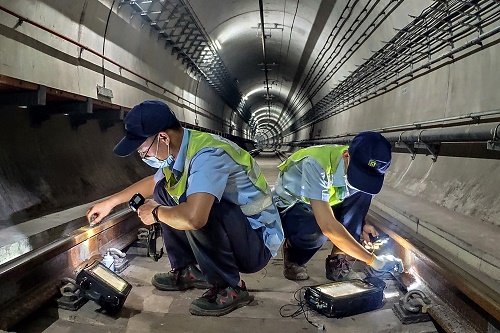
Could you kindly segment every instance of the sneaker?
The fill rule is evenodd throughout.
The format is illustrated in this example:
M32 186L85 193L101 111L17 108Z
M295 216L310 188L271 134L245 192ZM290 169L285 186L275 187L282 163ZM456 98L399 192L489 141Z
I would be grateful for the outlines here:
M151 282L153 286L159 290L170 291L175 291L184 290L192 288L205 289L210 287L210 284L206 281L201 272L195 265L189 265L183 268L174 269L167 273L158 273L154 275Z
M245 285L244 281L241 281L241 286L221 288L222 287L213 286L200 297L194 300L191 304L189 310L191 314L201 316L221 316L227 314L240 307L244 306L249 303L251 299Z
M331 256L329 255L326 259L325 264L326 274L326 278L333 281L343 281L349 279L351 274L351 263L347 259L346 255L342 254L337 254L339 255Z
M300 265L290 260L290 257L288 249L289 247L288 243L285 239L283 246L283 257L284 265L283 274L287 279L292 280L305 280L309 279L309 275L307 274L307 270L304 265Z

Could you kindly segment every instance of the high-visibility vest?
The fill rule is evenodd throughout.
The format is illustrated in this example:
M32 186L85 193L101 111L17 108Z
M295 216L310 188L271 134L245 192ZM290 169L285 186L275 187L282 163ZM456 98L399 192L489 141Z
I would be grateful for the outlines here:
M328 176L330 176L334 174L342 157L343 151L347 150L349 146L337 145L319 145L301 149L292 154L289 158L278 166L281 174L287 171L292 166L298 163L302 160L307 157L314 159L323 169ZM331 185L328 189L329 193L329 203L331 207L343 201L343 192L345 189ZM286 194L291 195L306 203L310 203L309 198L301 197L297 198L294 194L288 193Z
M194 130L187 130L188 138L188 144L184 169L179 180L176 180L173 174L167 167L162 169L166 180L165 189L174 200L179 204L179 198L186 192L188 175L191 160L199 151L205 148L219 148L224 150L235 162L241 166L254 186L256 186L264 195L262 198L251 203L239 206L244 214L248 216L254 215L263 211L272 204L272 199L267 182L258 165L249 153L231 141L217 135L201 132Z

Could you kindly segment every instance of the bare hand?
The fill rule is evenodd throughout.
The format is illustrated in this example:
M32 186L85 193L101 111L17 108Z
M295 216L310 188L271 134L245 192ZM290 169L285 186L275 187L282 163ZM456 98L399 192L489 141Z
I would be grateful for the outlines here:
M363 225L362 234L363 240L365 245L370 247L373 246L373 245L370 240L370 234L374 237L380 236L378 232L373 225L367 224L365 223L364 227Z
M92 206L86 213L86 216L89 222L90 226L93 226L99 223L104 217L108 215L111 210L114 206L107 200L105 200Z
M142 222L146 225L150 225L155 223L154 216L153 218L152 212L155 207L159 204L153 200L149 199L147 200L146 200L144 204L139 207L138 211L138 215Z

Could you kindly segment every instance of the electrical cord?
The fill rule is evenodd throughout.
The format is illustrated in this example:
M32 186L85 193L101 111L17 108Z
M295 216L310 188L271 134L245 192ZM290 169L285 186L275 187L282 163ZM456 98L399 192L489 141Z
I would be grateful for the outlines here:
M304 317L309 324L315 327L319 330L326 330L324 324L320 323L315 323L309 319L309 313L310 309L306 301L303 297L306 287L307 288L312 286L305 286L300 288L294 292L294 298L297 302L297 304L286 304L280 307L279 312L281 317L286 318L295 318L304 315ZM390 273L394 279L393 273L389 270L378 271L374 269L367 265L366 269L369 275L364 279L351 279L367 283L380 288L384 289L387 287L383 281L379 282L374 281L373 278L378 279L385 274ZM285 314L283 313L288 307L296 307L296 310L289 314ZM368 251L374 255L375 247L373 247ZM359 260L355 258L351 265L353 265Z
M307 304L305 299L303 299L303 290L305 293L305 289L310 286L305 286L300 288L294 292L294 299L299 303L295 304L286 304L280 307L279 312L282 318L295 318L303 314L307 322L319 330L325 330L325 324L312 322L309 318L308 313L310 310ZM286 307L297 307L297 309L290 314L286 315L282 313Z

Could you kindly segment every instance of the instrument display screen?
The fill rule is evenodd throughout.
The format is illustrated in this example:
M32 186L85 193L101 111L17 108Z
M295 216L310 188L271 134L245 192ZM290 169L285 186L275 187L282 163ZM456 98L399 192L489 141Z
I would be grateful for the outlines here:
M317 287L316 289L321 292L328 295L335 297L341 297L360 293L369 290L373 289L373 287L367 284L360 282L348 282L346 281L341 283L333 283Z
M91 270L95 275L115 289L120 292L123 292L127 286L128 285L126 281L122 279L118 276L109 271L102 266L100 265L95 265Z

